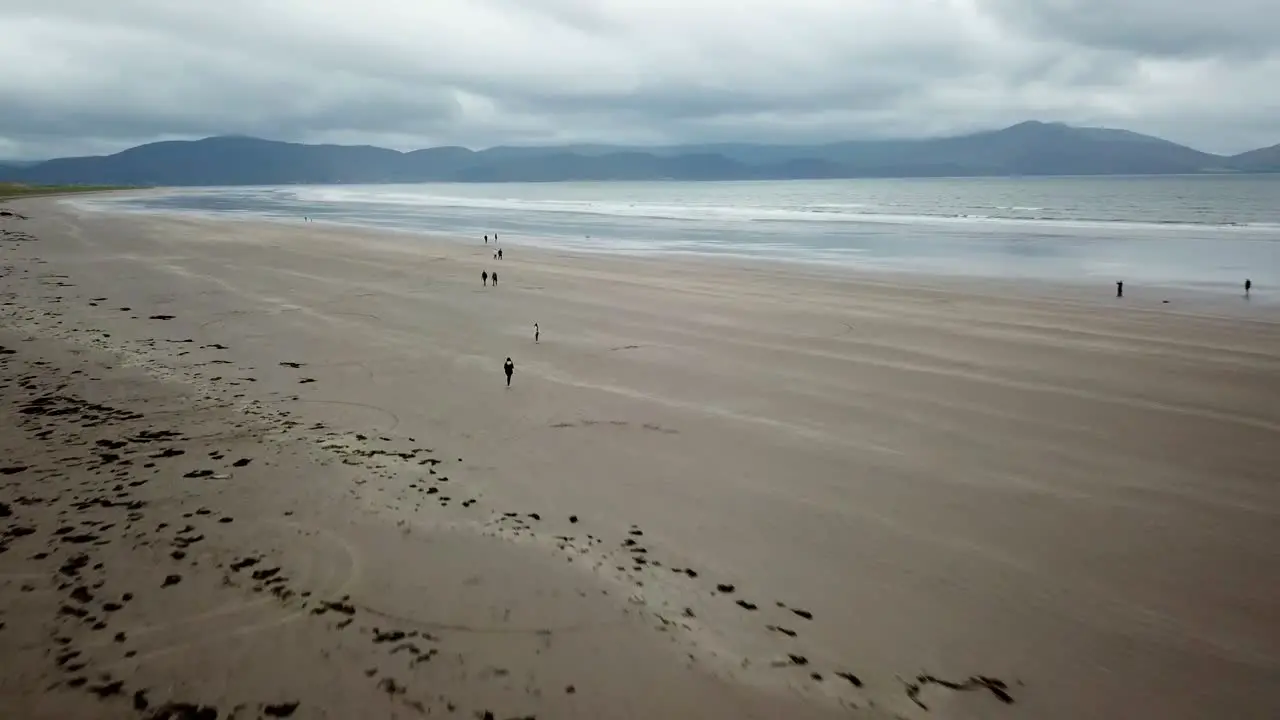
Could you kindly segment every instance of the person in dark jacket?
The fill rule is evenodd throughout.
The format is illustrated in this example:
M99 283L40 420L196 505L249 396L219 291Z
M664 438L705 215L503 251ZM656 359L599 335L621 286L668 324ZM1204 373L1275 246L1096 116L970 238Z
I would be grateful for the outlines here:
M510 357L508 357L503 366L506 377L507 387L510 387L514 369L514 364Z

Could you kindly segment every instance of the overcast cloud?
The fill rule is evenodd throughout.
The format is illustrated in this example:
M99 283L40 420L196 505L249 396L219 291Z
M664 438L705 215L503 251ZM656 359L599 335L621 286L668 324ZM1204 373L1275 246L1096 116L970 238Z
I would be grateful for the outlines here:
M401 149L434 146L600 142L645 144L712 141L801 142L953 134L1037 119L1128 128L1221 153L1280 143L1280 2L1271 0L442 0L0 0L0 157L27 158L110 152L148 141L234 133L305 142L366 143Z

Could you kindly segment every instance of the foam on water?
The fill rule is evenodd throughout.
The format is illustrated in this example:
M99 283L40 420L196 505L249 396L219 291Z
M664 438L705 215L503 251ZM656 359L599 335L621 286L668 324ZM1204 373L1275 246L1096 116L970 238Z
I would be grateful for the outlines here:
M250 187L176 189L135 196L82 197L71 201L83 207L300 219L455 235L470 240L498 232L505 243L601 252L708 254L849 265L861 268L1017 278L1100 281L1110 279L1237 291L1245 276L1253 279L1261 294L1280 284L1280 176L801 181L780 182L457 184Z
M641 201L565 200L543 198L451 195L435 191L442 186L423 185L415 186L315 186L277 192L301 204L354 204L387 207L439 208L548 213L669 220L744 222L876 222L895 223L989 221L1072 223L1085 228L1121 224L1136 226L1155 225L1165 229L1186 225L1197 226L1280 228L1280 222L1232 220L1230 215L1205 206L1200 217L1150 218L1150 212L1137 207L1119 208L1132 211L1133 217L1100 214L1095 217L1072 207L1001 205L967 205L963 210L944 208L931 210L921 207L919 202L837 203L719 205L690 199L674 204Z

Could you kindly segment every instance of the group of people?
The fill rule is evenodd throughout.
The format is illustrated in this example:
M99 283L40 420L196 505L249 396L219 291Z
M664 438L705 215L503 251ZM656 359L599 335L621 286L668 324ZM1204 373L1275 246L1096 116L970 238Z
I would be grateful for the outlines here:
M497 287L498 281L498 274L496 270L491 273L488 270L482 271L482 283L487 287L490 279L492 279L493 286ZM503 259L503 250L499 248L494 251L494 259L499 260ZM485 234L484 239L485 245L489 244L490 240L489 236ZM498 236L495 232L493 236L493 241L496 246L498 240Z
M503 365L504 373L506 377L506 385L510 388L515 367L512 359L508 356ZM499 278L498 274L496 270L491 273L487 270L482 270L482 283L487 287L491 279L493 286L497 286ZM540 342L540 326L535 321L534 326L534 337L535 343ZM494 254L494 259L501 260L503 257L503 250L499 247ZM495 245L498 243L498 234L494 232L492 240ZM491 240L487 234L484 237L484 242L487 246Z

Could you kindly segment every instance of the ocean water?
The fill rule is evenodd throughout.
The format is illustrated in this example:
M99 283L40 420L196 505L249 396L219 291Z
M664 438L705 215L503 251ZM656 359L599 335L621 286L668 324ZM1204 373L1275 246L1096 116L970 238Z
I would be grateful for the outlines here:
M850 180L759 182L544 183L289 186L173 189L138 195L86 197L70 201L86 208L247 216L294 221L303 219L453 236L468 243L498 232L505 247L524 245L631 254L682 253L732 255L780 261L845 265L859 269L1060 281L1141 283L1239 294L1245 278L1252 278L1260 296L1273 295L1280 282L1280 177L1260 176Z

